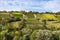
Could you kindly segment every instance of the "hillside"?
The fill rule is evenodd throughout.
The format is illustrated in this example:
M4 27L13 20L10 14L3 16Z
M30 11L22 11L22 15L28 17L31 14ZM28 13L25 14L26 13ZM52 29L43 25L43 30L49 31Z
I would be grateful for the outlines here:
M46 12L46 13L32 12L27 12L23 11L19 12L18 11L14 11L12 12L0 12L0 40L56 40L54 39L59 40L60 40L60 14L58 13L52 13Z

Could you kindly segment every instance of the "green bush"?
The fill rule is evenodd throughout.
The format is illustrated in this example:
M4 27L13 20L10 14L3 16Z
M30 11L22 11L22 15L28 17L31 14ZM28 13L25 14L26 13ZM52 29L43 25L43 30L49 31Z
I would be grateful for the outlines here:
M54 31L52 32L54 40L60 40L60 30L56 31Z
M48 30L35 30L30 37L30 40L51 40L52 39L51 36L52 38L52 33Z

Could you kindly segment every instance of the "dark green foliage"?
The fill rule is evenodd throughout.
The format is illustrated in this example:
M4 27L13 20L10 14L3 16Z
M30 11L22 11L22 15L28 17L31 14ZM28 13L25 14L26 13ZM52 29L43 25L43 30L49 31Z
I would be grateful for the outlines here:
M13 40L13 36L6 34L5 33L6 40Z
M26 27L27 21L24 19L23 18L22 27Z
M21 21L21 19L19 18L17 18L16 21Z
M45 30L46 28L46 20L43 20L43 26Z

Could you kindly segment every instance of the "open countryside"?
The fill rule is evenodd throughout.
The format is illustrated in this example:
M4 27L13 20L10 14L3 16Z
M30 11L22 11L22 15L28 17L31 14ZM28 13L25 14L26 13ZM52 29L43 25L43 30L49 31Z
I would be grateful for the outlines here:
M21 12L17 11L10 11L8 12L4 11L0 11L0 40L60 40L60 12L52 13L54 12L46 12L44 13L45 12L38 13L40 12L36 12L28 11L30 12L20 11Z

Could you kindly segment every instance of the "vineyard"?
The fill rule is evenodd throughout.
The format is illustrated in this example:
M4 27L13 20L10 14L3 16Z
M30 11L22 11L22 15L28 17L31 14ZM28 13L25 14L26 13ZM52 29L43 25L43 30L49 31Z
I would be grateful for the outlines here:
M0 40L60 40L60 13L59 12L57 13L52 13L48 12L44 13L32 12L27 12L21 11L23 12L0 12Z

